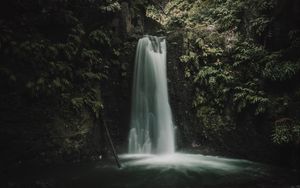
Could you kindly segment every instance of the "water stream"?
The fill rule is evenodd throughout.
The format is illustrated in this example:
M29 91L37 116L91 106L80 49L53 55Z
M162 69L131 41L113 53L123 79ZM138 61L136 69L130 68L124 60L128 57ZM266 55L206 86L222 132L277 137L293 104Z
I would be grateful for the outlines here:
M174 153L175 149L174 133L171 109L169 103L167 86L166 65L166 41L164 37L145 36L139 40L136 52L134 74L132 101L131 123L131 127L129 135L129 153L145 153L168 154Z

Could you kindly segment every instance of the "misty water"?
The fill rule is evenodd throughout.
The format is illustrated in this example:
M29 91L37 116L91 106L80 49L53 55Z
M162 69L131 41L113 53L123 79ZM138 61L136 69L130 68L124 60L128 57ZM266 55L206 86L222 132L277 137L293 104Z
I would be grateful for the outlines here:
M154 153L158 154L167 153L169 154L174 153L175 149L174 132L171 109L169 104L167 84L166 65L166 55L167 51L166 46L166 42L165 37L145 36L138 41L136 53L132 94L131 127L129 134L129 153Z
M125 154L119 156L123 167L119 169L114 163L102 165L98 166L93 174L95 176L88 176L89 181L84 182L84 186L95 187L100 184L101 187L114 188L121 188L125 187L136 188L142 187L143 188L151 188L155 187L164 188L177 188L220 187L242 187L264 182L267 179L271 177L270 171L270 167L262 164L253 162L246 160L234 159L212 156L206 156L199 154L190 154L177 153L170 155L135 154Z
M177 153L170 155L134 154L127 154L119 155L122 167L118 168L113 158L103 159L99 160L95 163L80 164L67 166L52 166L40 168L28 168L11 172L15 176L9 176L11 182L18 182L25 187L36 187L79 188L207 188L253 188L257 187L264 188L296 188L299 183L297 173L288 169L276 167L241 159L232 159L214 156L207 156L199 154L190 154Z

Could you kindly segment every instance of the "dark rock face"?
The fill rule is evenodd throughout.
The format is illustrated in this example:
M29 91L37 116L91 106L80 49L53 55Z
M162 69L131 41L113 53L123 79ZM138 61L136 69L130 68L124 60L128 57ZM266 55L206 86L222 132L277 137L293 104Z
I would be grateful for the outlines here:
M131 91L136 46L139 38L144 34L144 27L145 11L142 9L136 9L126 2L122 2L120 11L113 20L112 24L114 29L115 41L115 45L119 46L120 52L118 63L112 65L109 71L110 73L109 79L101 84L102 98L104 105L105 116L104 118L111 132L111 135L117 147L118 152L122 153L127 152L127 143L130 119Z
M121 9L117 15L112 19L112 27L114 28L115 34L126 39L126 38L131 37L135 34L142 34L144 31L144 27L145 11L142 7L138 9L133 7L128 3L126 2L122 2L121 5Z
M174 122L175 126L176 138L177 144L176 142L177 149L181 149L182 147L186 147L188 143L192 143L193 137L196 135L191 131L194 126L194 119L192 111L192 100L193 102L192 93L192 89L191 82L186 81L183 64L179 60L180 55L183 54L183 34L179 31L170 33L167 37L168 50L167 65L168 86L170 99L170 103L173 115Z
M123 28L123 30L127 33L131 33L133 29L132 20L132 15L130 14L130 10L127 2L122 2L121 5L121 21Z
M290 45L291 40L290 39L290 33L291 31L295 31L300 29L300 2L297 0L289 0L285 1L278 1L278 3L274 11L274 19L271 23L268 31L267 40L267 47L273 50L277 50Z

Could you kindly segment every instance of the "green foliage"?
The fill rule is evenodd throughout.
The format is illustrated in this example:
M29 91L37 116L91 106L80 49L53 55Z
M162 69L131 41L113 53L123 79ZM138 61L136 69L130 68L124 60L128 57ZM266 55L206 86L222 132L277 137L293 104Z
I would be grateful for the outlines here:
M258 115L266 111L266 110L269 100L265 95L266 94L262 91L259 91L259 90L255 88L256 84L251 82L249 82L245 84L248 87L235 87L234 90L233 101L237 108L237 111L240 112L247 107L251 106L250 105L255 107L255 115Z
M222 135L223 135L235 129L234 125L227 116L224 116L220 115L218 111L214 108L207 106L203 105L198 107L197 114L196 114L199 119L201 124L202 136L206 139L213 141L214 140L222 140Z
M231 72L226 70L218 69L214 68L216 67L208 66L203 66L199 71L194 80L194 82L200 82L200 84L213 86L217 84L222 82L227 84L232 82L234 78L233 77Z
M113 52L108 50L104 52L98 50L102 47L108 47L112 45L108 35L110 32L99 27L89 32L85 31L83 26L80 22L80 17L76 17L72 11L64 11L63 14L65 24L69 31L66 36L66 39L59 42L46 37L38 38L33 32L31 37L26 37L23 39L19 39L16 33L11 32L9 23L2 24L2 29L1 44L6 46L4 53L1 57L7 60L2 64L2 73L5 71L11 75L6 75L15 81L19 88L17 88L29 92L31 97L36 97L36 99L43 97L49 97L49 100L57 101L57 104L64 104L66 105L73 104L78 108L78 103L74 104L73 96L84 99L83 104L91 108L93 112L98 113L95 109L102 105L98 98L99 93L92 92L91 88L102 80L107 78L106 63L102 62L107 58L111 58ZM43 21L52 19L51 15L44 17ZM25 72L19 72L20 67L24 68ZM83 96L77 96L81 92ZM78 92L79 87L82 91ZM88 97L85 95L91 95ZM80 107L84 108L84 105Z
M267 54L267 52L260 46L256 44L252 41L240 41L242 42L237 42L233 49L232 50L232 55L234 63L233 62L233 67L237 68L244 71L243 68L247 66L247 71L252 70L254 71L253 74L257 74L257 72L260 72L263 65L262 58L264 58ZM241 39L239 40L244 40L242 39Z
M121 7L119 2L115 1L116 2L112 1L106 1L107 3L108 4L99 6L99 10L103 13L112 12L116 12L122 9L121 8Z
M285 62L279 62L275 60L275 62L272 58L271 60L267 62L263 71L263 76L268 79L274 81L282 81L289 80L296 76L299 72L300 70L300 66L299 62L294 63L294 62L289 61Z
M202 134L201 136L209 139L218 137L222 140L228 132L239 129L244 126L247 131L251 130L253 134L257 134L255 128L249 126L261 121L265 122L260 129L268 129L269 119L274 116L288 116L291 107L295 111L299 108L281 102L277 104L276 99L283 97L281 93L287 94L291 90L285 91L283 84L291 82L290 87L299 88L296 83L299 76L299 31L294 29L289 32L290 46L285 49L274 51L266 49L266 41L275 18L272 13L279 0L269 0L265 1L259 0L233 0L191 1L176 0L168 2L164 10L168 15L159 14L159 10L152 6L148 11L149 15L164 25L168 29L177 32L183 29L183 53L179 58L187 82L193 82L193 99L192 104ZM273 139L274 143L281 143L280 138L284 139L284 135L295 129L279 127L274 130ZM300 119L299 115L291 114L294 119ZM243 123L236 120L246 121ZM270 138L270 134L265 136Z
M87 135L91 128L87 125L93 125L93 121L88 124L81 121L88 119L102 118L101 114L104 107L101 94L101 84L107 80L114 62L118 62L119 48L118 44L112 44L111 20L105 18L117 16L120 10L120 1L45 1L18 2L13 0L9 4L1 3L0 34L0 55L1 63L0 67L1 99L1 104L6 110L4 115L0 114L0 118L11 118L25 133L34 130L39 134L46 133L49 138L46 146L40 149L52 151L52 147L61 154L68 152L79 151L87 142ZM43 142L41 137L37 137L38 142Z
M104 32L103 30L94 30L96 31L92 31L89 36L89 40L96 46L99 45L103 47L104 46L109 47L111 46L110 39Z
M298 122L296 122L288 118L283 118L281 119L276 121L275 123L275 127L273 131L272 138L273 142L277 144L287 144L299 142L300 136L300 123Z

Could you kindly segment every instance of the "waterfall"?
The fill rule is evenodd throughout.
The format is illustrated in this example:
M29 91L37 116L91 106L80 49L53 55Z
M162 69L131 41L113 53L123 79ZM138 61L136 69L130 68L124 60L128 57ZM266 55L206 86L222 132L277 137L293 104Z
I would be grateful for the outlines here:
M129 153L146 153L167 154L174 153L175 148L174 132L171 109L169 103L167 86L166 67L166 41L164 37L144 36L143 38L139 39L136 52L134 74L133 89L132 93L131 126L129 134Z

